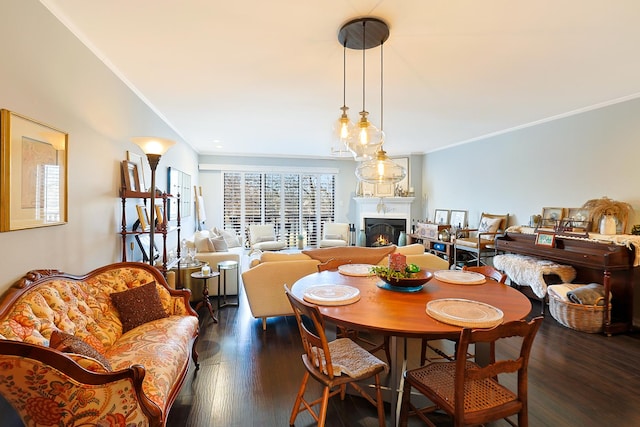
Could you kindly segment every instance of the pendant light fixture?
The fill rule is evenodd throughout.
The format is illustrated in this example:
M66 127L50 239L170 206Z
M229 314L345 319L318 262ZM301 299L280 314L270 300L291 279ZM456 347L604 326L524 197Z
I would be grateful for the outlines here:
M346 42L343 46L343 106L341 107L342 113L338 120L335 123L333 129L333 141L331 149L331 155L337 157L348 157L352 155L348 148L347 144L349 136L354 132L354 123L349 119L348 114L349 109L346 105Z
M362 50L362 83L363 87L362 94L363 107L360 113L360 119L354 127L354 131L350 133L346 141L347 147L356 160L360 161L373 158L383 142L384 135L382 131L373 125L368 118L369 113L365 109L366 69L366 59L365 50L379 46L390 36L388 26L378 18L365 17L352 20L343 25L338 34L339 42L346 48Z
M356 175L360 181L377 184L394 184L403 180L406 176L406 172L405 168L391 160L382 147L385 138L383 138L374 158L361 162L356 169ZM380 131L384 137L383 128L383 109L384 101L383 70L384 60L383 51L384 39L380 43L380 77L381 75L380 92L381 115L380 124Z

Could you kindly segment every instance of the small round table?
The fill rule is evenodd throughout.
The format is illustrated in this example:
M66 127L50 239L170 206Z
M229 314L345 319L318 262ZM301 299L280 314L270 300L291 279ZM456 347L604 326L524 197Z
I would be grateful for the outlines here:
M204 305L208 310L211 317L215 323L218 323L218 319L215 317L213 309L210 301L209 300L208 286L207 282L209 278L211 278L221 275L217 272L211 272L208 274L203 274L202 271L197 271L190 274L191 278L196 279L200 279L204 280L203 290L202 294L203 296L202 300L196 305L195 310L198 311L198 309Z
M236 278L238 279L238 262L233 260L228 260L226 261L220 261L217 265L218 273L221 274L224 272L223 279L223 293L221 294L220 289L220 278L218 281L218 297L217 306L218 310L225 307L230 306L238 306L239 302L235 303L227 302L227 292L226 288L227 276L229 270L236 270ZM221 305L221 295L222 295L223 301ZM239 279L237 281L238 285L239 287Z

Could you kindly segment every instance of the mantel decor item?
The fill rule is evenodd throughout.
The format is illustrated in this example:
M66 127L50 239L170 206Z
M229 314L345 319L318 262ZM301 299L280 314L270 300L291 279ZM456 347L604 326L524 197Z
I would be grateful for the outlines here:
M0 231L8 231L64 224L67 222L68 142L68 134L45 124L7 110L2 109L0 115Z
M629 203L613 200L605 196L601 198L589 200L583 204L583 208L588 210L588 220L591 221L593 231L598 231L602 234L617 234L617 226L611 227L612 221L616 221L620 225L619 229L621 233L625 232L628 219L633 210L632 206Z

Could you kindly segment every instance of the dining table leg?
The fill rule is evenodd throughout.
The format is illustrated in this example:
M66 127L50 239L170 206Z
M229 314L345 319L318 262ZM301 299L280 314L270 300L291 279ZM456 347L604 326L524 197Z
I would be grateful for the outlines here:
M402 337L399 344L397 336L390 336L390 353L392 356L390 363L390 389L391 387L390 405L392 425L397 426L399 423L400 408L402 400L402 396L404 383L404 378L403 374L407 367L407 338Z

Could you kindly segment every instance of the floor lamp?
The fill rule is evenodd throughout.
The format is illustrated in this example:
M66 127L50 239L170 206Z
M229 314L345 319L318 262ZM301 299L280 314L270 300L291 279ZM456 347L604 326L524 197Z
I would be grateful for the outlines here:
M156 169L162 155L164 155L169 148L175 144L176 142L168 139L153 137L132 137L132 142L139 146L147 157L151 171L150 204L150 230L149 235L150 239L149 258L149 264L154 265L154 253L155 207L155 197L156 193L155 188L155 179Z

